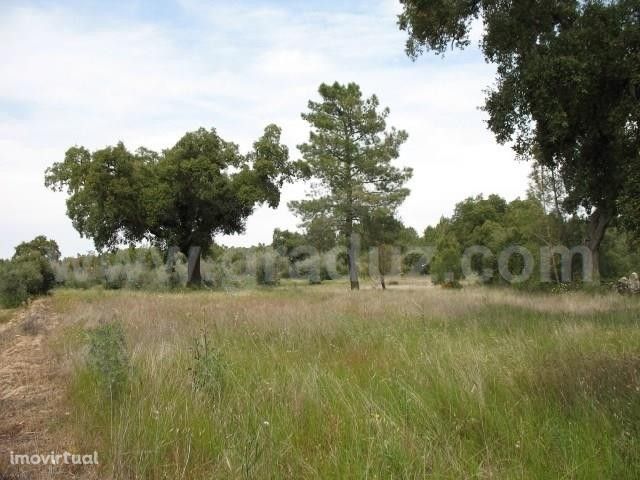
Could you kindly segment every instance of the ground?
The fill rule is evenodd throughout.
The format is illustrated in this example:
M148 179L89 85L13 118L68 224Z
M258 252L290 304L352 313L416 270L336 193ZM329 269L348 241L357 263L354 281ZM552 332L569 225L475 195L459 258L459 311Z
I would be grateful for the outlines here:
M62 436L59 424L69 413L64 403L66 379L66 370L52 351L48 342L52 334L59 326L59 316L51 310L51 300L40 299L32 303L28 308L14 313L11 318L0 326L0 479L7 478L75 478L79 472L69 468L58 467L11 467L10 462L10 453L59 451L67 448L72 450L74 442Z
M449 291L417 284L392 285L385 293L376 288L352 293L343 284L308 286L291 284L275 288L224 292L155 293L95 290L61 290L0 321L0 478L422 478L639 478L640 468L640 302L630 297L574 293L547 295L478 287ZM66 451L82 453L99 451L100 466L10 467L7 452L45 453Z

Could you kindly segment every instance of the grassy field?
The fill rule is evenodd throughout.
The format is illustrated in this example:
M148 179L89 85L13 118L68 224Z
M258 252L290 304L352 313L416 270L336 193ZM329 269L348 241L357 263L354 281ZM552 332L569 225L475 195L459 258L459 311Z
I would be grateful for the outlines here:
M55 349L70 367L68 428L86 450L100 452L102 478L386 478L539 478L622 479L640 478L640 303L620 296L589 296L577 293L560 296L529 295L479 288L450 291L431 288L349 292L340 285L217 293L155 294L101 291L58 291L52 302L66 323L53 339Z

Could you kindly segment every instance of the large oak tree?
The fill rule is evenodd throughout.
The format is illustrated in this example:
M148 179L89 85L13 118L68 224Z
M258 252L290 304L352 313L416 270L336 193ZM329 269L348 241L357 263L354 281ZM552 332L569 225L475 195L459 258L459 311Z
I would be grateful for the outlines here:
M585 243L594 255L594 278L599 279L598 261L599 248L606 229L620 214L627 216L627 223L640 225L640 218L629 219L640 210L627 204L637 189L632 182L636 183L640 142L640 2L636 0L601 1L551 0L401 0L403 11L399 18L399 27L408 32L407 53L414 58L426 50L442 54L451 46L463 48L470 44L469 34L473 25L484 28L480 47L487 61L497 65L497 80L487 94L485 108L489 115L489 126L500 143L511 142L518 155L526 159L533 158L547 168L559 171L567 191L564 205L570 213L584 209L589 216L589 229Z
M200 284L200 253L205 252L212 246L215 235L243 232L247 218L258 204L265 203L272 207L279 205L281 186L291 177L292 169L288 159L288 148L280 143L280 128L270 124L248 154L241 154L237 145L222 139L215 130L200 129L186 134L172 147L158 153L143 148L129 152L122 143L92 152L83 147L72 147L66 153L64 161L55 163L46 171L45 184L55 190L67 189L67 212L79 234L93 239L98 251L145 240L166 249L175 247L190 258L188 284Z

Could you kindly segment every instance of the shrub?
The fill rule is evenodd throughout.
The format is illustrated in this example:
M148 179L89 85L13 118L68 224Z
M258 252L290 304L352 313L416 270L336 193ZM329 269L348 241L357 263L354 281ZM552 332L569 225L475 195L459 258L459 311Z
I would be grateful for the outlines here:
M121 289L126 285L127 281L127 266L118 264L107 267L105 270L105 288L110 289Z
M256 259L256 282L258 285L273 286L278 284L279 282L278 274L276 266L275 255L269 252L265 252L258 255Z
M108 394L110 398L115 398L121 394L128 381L129 375L129 359L127 354L124 330L120 323L113 322L102 325L88 332L89 342L89 348L87 364L97 383L104 393Z
M230 283L229 274L221 263L209 258L206 258L201 263L201 272L204 285L210 288L221 288Z
M462 274L461 269L461 248L458 242L453 239L444 237L437 245L437 252L433 259L430 271L433 283L447 285L452 287L457 285Z
M311 285L322 283L321 264L321 259L318 255L296 262L294 266L296 277L307 277Z
M30 297L46 293L52 289L55 283L55 274L48 260L38 252L32 251L19 256L14 256L12 260L3 262L0 268L0 302L7 307L16 307L28 300Z

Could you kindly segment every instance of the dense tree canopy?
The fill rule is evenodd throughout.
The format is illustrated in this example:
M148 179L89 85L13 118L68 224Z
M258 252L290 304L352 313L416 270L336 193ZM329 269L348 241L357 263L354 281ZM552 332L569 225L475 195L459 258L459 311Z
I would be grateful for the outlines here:
M281 186L293 173L288 157L288 148L280 143L280 128L270 124L249 154L243 155L235 144L222 140L215 130L200 129L186 134L171 148L158 153L142 148L130 153L122 143L92 153L82 147L72 147L67 151L64 161L56 163L46 171L45 184L55 190L67 189L67 212L79 234L93 239L98 249L114 249L117 245L147 240L164 248L176 247L187 256L195 247L188 283L200 283L199 261L200 250L208 251L216 234L242 232L246 220L257 204L265 203L274 208L279 204Z
M14 259L20 257L33 253L37 253L51 262L59 261L61 255L57 241L50 239L43 235L39 235L32 240L27 242L23 242L15 247Z
M463 48L469 45L469 33L476 20L481 20L484 30L481 47L486 59L497 66L497 83L488 92L485 108L489 115L489 126L500 142L511 142L518 155L524 158L535 157L540 164L560 172L567 192L564 204L571 213L583 209L591 216L584 243L594 252L595 267L600 243L611 220L621 213L629 226L640 226L637 204L630 201L635 191L640 144L640 6L637 0L599 1L576 1L556 0L505 2L494 0L401 0L404 10L399 19L400 27L408 32L407 52L414 57L426 50L441 54L451 45Z
M290 203L291 208L307 223L318 217L331 218L349 245L349 269L352 289L359 288L354 236L354 225L361 220L366 213L376 208L385 208L392 211L405 199L409 192L404 186L412 173L410 168L397 168L390 163L399 156L399 148L407 139L406 131L387 128L386 121L389 109L379 109L379 101L375 95L364 99L360 87L354 83L346 85L335 83L331 85L322 84L319 89L321 102L310 101L308 105L309 110L301 116L313 127L308 142L299 146L303 159L300 164L306 175L317 181L318 185L309 199Z
M51 263L59 260L60 256L59 248L56 242L40 234L31 241L23 242L16 247L13 257L8 261L0 260L0 305L8 307L15 307L26 301L31 297L49 292L53 287L56 281L54 272Z

